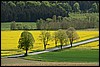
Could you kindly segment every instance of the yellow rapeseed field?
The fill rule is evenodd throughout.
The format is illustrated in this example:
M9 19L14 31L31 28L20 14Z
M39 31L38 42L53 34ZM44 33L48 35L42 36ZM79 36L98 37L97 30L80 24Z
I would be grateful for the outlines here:
M95 37L99 36L99 31L77 31L78 35L79 35L80 39L79 39L74 42L84 40Z
M80 45L74 48L79 48L80 49L84 48L89 49L99 49L99 41L94 41L96 42L91 42L86 44Z
M12 54L16 54L16 52L15 51L13 52L6 52L7 51L14 49L16 49L17 51L18 47L17 49L18 43L18 39L19 41L20 36L23 31L1 31L1 55L4 55L8 53L9 54L14 53ZM80 39L75 41L73 42L75 42L87 39L92 38L98 36L99 36L99 31L77 31L78 35L79 33ZM28 32L32 33L33 36L35 40L34 46L32 50L43 50L44 48L43 47L43 43L39 40L39 36L41 32L42 31L30 31ZM47 48L55 47L54 41L50 41L49 44L51 45L47 45ZM50 31L51 35L52 34L56 31ZM5 52L4 54L4 49L5 51ZM20 51L19 52L20 54Z

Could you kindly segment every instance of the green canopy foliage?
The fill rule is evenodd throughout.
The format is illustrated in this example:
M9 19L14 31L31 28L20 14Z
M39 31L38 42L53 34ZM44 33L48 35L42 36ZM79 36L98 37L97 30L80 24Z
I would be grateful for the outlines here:
M33 48L33 45L35 41L33 36L30 32L24 31L23 33L22 31L20 38L18 42L19 43L18 47L19 49L28 50Z

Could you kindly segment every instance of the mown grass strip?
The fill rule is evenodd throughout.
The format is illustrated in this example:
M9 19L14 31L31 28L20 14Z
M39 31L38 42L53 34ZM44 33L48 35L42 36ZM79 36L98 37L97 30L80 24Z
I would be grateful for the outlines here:
M81 50L77 49L65 49L67 50L62 50L58 51L54 52L56 51L47 53L36 55L29 55L31 56L24 57L24 59L33 60L40 61L44 61L49 62L47 61L52 62L99 62L99 50L90 50L86 49L88 50L84 49Z

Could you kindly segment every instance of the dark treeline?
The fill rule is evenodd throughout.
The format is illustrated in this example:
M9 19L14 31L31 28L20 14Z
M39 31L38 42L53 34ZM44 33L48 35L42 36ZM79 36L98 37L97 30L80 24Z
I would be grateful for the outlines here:
M50 18L54 15L58 16L56 17L60 16L64 17L68 17L68 13L71 12L75 12L73 13L77 12L82 13L86 12L84 13L89 12L89 13L92 12L99 12L99 2L97 1L1 1L1 22L14 21L21 21L25 22L30 21L28 22L38 21L36 20L41 18L43 19Z

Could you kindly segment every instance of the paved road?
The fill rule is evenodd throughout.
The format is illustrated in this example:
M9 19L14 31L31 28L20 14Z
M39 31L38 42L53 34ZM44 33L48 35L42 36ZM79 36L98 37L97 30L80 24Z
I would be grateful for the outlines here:
M45 51L36 52L32 53L28 53L28 55L34 55L44 53L53 51L61 49L61 48L62 47L56 47L54 48L45 50ZM100 39L99 38L96 38L92 39L80 42L73 44L72 46L76 46L90 42L96 41ZM3 58L13 58L16 57L14 58L24 56L24 54L19 54L21 55L16 55L12 56L0 57ZM63 46L62 48L64 48L62 49L67 48L71 47L70 43L69 45Z

